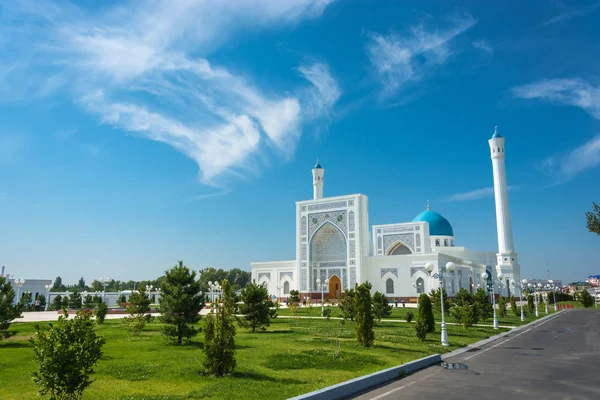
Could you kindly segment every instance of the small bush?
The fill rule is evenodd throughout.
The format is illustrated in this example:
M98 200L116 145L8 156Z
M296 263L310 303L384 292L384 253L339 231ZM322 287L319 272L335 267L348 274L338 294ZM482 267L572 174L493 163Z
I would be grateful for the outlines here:
M498 302L498 315L503 318L506 317L507 313L506 297L500 296Z
M423 293L419 296L418 311L418 320L423 320L427 325L427 332L431 333L435 331L435 325L432 306L430 298L427 294Z
M418 319L416 323L414 324L415 334L418 339L423 342L427 339L426 338L428 331L428 324L422 319Z
M100 304L99 302L96 312L96 320L97 324L103 324L103 323L108 312L108 308L106 304L107 303L102 302Z
M413 312L412 311L408 311L405 316L405 318L406 322L410 323L413 320L414 316Z

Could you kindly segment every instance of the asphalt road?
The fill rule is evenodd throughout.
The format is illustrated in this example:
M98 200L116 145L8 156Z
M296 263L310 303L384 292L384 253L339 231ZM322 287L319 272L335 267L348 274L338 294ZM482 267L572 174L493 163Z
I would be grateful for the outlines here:
M454 363L455 369L447 369L441 366L433 366L402 379L355 397L360 400L427 399L487 399L596 399L600 398L600 309L572 309L492 342L480 348L446 359L445 363Z

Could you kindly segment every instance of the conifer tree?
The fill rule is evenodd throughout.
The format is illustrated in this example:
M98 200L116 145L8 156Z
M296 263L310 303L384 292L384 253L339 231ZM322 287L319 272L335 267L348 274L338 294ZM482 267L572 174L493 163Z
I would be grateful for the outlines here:
M234 323L234 313L235 305L233 289L226 278L221 284L222 292L222 298L218 301L213 313L208 314L204 322L204 346L203 350L206 356L204 364L207 373L218 377L231 374L236 367L235 352L235 339L236 329Z
M181 344L184 338L188 340L197 334L198 330L195 325L200 321L200 312L204 306L203 297L200 291L200 286L199 282L195 280L195 272L184 266L181 260L179 264L165 272L165 278L161 284L161 297L160 304L161 320L165 325L163 332L164 335L172 339L177 345Z
M359 344L365 347L371 347L374 341L374 317L372 312L371 297L370 291L372 286L368 281L362 284L357 286L355 290L354 302L356 330L357 337Z
M506 317L507 312L506 299L504 296L500 296L498 300L498 316L502 317Z
M510 306L512 311L515 316L517 316L519 315L519 311L517 307L516 300L514 296L511 296L510 299Z
M474 296L475 308L479 319L483 321L487 321L493 314L493 306L488 295L483 288L478 288Z
M433 312L432 305L431 301L428 295L424 293L422 293L419 298L418 303L418 312L417 321L422 321L426 324L427 328L427 332L431 333L435 331L435 324Z
M262 329L269 326L271 318L276 310L270 310L273 304L270 299L266 288L253 282L249 284L242 290L241 299L243 303L239 307L240 313L244 315L239 321L239 323L242 327L251 329L254 334L257 328Z
M18 305L13 305L15 293L9 281L0 275L0 339L8 336L8 329L12 321L16 318L20 317L21 313L20 309Z
M379 321L383 318L391 316L391 306L390 306L386 296L382 292L376 291L373 295L372 301L373 303L373 310L375 318Z

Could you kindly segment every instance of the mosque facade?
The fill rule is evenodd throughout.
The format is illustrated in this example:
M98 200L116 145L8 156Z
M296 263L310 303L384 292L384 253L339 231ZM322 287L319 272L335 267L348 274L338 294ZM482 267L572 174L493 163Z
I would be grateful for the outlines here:
M444 285L449 296L453 296L462 288L473 292L489 283L482 277L482 273L494 282L495 292L505 296L513 294L520 278L520 267L513 243L505 165L504 139L496 130L489 142L493 173L498 241L498 251L474 251L460 245L449 221L429 206L411 221L369 226L368 197L362 194L355 194L325 198L323 192L325 171L318 162L312 170L313 180L313 199L296 202L296 253L294 259L287 261L259 262L251 263L252 280L265 286L271 295L282 300L289 296L290 290L298 290L302 298L321 299L321 290L329 300L337 299L346 290L366 281L372 283L372 292L381 291L391 300L414 302L420 293L427 293ZM451 263L456 267L452 273L445 267Z

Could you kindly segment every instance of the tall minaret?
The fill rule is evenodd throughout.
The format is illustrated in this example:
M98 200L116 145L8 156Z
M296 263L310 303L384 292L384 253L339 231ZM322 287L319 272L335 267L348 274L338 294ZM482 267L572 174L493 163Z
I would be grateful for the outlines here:
M508 188L506 176L505 159L505 139L498 133L496 125L492 138L488 141L490 146L493 170L494 187L498 241L498 247L496 273L502 272L505 277L505 285L511 279L515 279L517 286L520 276L520 269L514 248L508 196Z
M314 198L315 200L323 198L323 184L324 170L319 163L318 158L316 164L312 170L313 180Z

